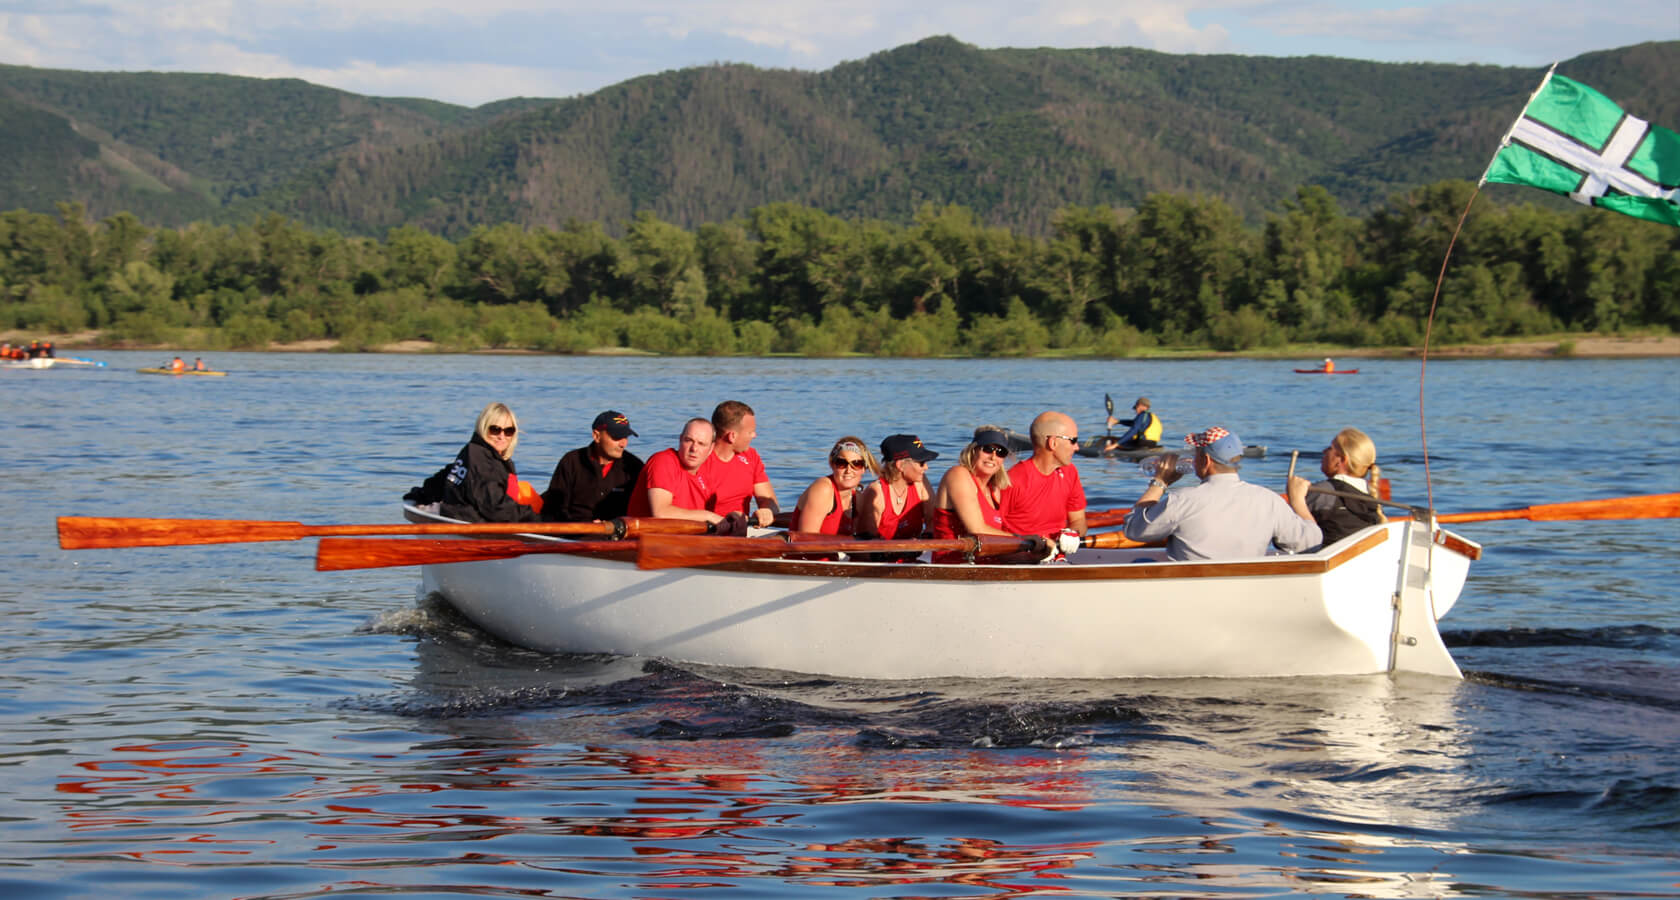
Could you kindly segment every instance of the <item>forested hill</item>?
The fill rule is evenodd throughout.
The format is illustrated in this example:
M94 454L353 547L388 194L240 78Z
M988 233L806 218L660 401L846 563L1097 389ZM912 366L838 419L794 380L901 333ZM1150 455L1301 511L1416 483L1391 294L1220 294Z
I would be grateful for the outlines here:
M1386 64L1343 59L1172 55L1128 48L984 50L947 38L932 38L815 74L719 64L639 78L581 97L560 100L512 99L472 109L426 100L370 98L296 81L185 74L76 72L0 66L0 208L51 212L60 201L79 201L96 217L129 210L151 225L247 220L274 211L309 225L377 235L404 223L456 238L481 224L559 225L569 220L600 222L615 232L641 211L685 227L727 220L767 203L788 201L844 216L906 221L924 203L959 204L987 223L1042 234L1057 210L1069 206L1135 207L1153 192L1201 192L1222 198L1253 220L1275 210L1303 184L1323 185L1349 212L1367 211L1396 191L1453 178L1476 178L1538 79L1541 69L1431 64ZM1640 44L1566 60L1558 69L1661 125L1680 124L1680 42Z

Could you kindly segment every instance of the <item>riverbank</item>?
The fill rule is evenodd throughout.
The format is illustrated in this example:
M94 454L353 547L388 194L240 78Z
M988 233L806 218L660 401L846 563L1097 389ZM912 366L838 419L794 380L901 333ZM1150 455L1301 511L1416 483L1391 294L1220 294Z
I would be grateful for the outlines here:
M1518 340L1432 346L1428 352L1431 358L1595 358L1680 357L1680 335L1619 336L1588 334L1564 334ZM1383 347L1335 348L1317 344L1236 352L1220 352L1196 348L1149 348L1131 358L1206 358L1215 357L1309 359L1327 356L1350 358L1404 358L1422 355L1420 347ZM105 343L99 330L60 334L35 334L19 331L0 332L0 340L26 345L33 340L52 340L56 351L77 350L143 350L196 355L213 351L205 348L123 342ZM336 352L340 343L334 339L271 343L266 349L273 352ZM373 353L424 353L449 352L431 341L407 340L379 346ZM620 356L657 354L632 348L604 347L589 351L585 355ZM470 350L481 354L534 355L541 351L517 349Z

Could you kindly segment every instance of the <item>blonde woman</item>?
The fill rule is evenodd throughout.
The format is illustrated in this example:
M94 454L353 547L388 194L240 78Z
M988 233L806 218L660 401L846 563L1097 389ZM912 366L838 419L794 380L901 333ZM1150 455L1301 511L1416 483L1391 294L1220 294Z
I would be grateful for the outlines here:
M1312 484L1306 498L1307 507L1323 532L1323 544L1328 545L1369 526L1387 521L1376 498L1380 471L1376 464L1376 450L1371 439L1362 431L1349 427L1339 432L1321 453L1321 470L1327 479Z
M971 535L1006 535L1000 510L1003 491L1010 486L1006 468L1010 453L1007 433L999 426L981 426L959 456L959 464L949 469L941 479L933 504L932 535L935 539ZM962 553L935 553L933 562L962 562Z
M537 520L537 510L531 505L519 502L519 483L512 456L518 441L517 420L510 408L499 402L492 402L479 414L472 436L453 461L405 496L405 500L418 503L438 502L440 515L472 522L524 522Z
M857 532L859 536L886 539L915 539L922 536L930 518L928 509L933 493L927 482L928 464L940 454L926 448L918 437L912 434L894 434L881 441L881 477L863 492L858 503Z
M812 482L799 498L794 511L794 530L841 536L854 535L854 499L865 474L879 474L880 467L861 439L853 436L846 436L839 439L830 450L828 458L831 473Z

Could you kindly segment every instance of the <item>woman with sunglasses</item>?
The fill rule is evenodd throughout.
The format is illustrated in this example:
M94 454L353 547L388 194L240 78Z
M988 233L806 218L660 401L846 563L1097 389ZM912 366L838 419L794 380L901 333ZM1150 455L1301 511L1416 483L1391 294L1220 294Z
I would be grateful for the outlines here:
M1002 494L1011 484L1005 468L1010 454L1007 435L1001 427L986 425L976 430L971 441L959 455L959 464L947 471L941 480L933 503L932 536L937 539L971 535L1006 535L1000 510ZM963 554L958 551L933 554L933 561L937 563L963 562Z
M859 437L845 436L838 440L827 455L832 474L817 479L803 492L794 509L794 530L841 536L854 535L854 500L865 473L879 474L879 465Z
M405 496L405 500L418 504L438 502L440 515L472 522L523 522L538 520L535 506L519 501L520 485L512 457L518 438L517 420L510 408L499 402L491 402L478 416L473 435L453 461Z

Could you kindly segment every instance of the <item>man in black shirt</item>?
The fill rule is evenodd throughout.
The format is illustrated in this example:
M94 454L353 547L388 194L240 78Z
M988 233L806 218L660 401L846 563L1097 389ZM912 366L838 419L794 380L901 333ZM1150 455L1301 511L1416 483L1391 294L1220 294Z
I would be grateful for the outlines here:
M567 453L559 460L543 498L543 518L548 521L584 521L613 519L626 514L632 489L643 466L643 460L626 450L628 439L636 434L624 414L609 409L599 414L592 423L592 439L590 444Z

